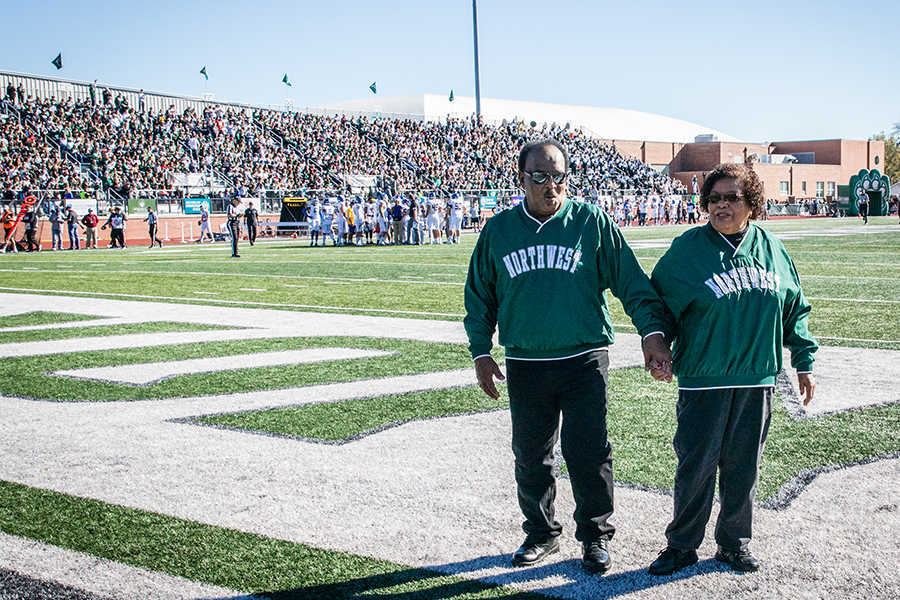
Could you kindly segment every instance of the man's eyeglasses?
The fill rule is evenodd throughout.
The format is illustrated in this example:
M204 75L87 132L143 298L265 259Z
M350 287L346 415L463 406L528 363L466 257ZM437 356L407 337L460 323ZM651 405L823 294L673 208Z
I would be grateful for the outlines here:
M530 177L535 184L540 185L544 184L552 177L553 181L558 185L564 183L568 176L568 172L556 173L551 175L550 173L539 171L529 172L525 171L524 173Z
M743 196L736 193L727 193L723 195L716 193L712 193L707 196L708 204L717 204L723 199L729 204L738 202L743 200Z

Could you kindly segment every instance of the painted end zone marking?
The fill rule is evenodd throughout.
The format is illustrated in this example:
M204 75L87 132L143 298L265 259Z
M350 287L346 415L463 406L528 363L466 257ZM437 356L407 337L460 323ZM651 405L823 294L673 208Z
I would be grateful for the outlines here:
M49 374L54 376L99 381L140 387L151 385L181 375L217 372L244 369L332 361L395 355L397 352L348 348L315 348L309 349L250 354L222 357L104 367L55 371Z

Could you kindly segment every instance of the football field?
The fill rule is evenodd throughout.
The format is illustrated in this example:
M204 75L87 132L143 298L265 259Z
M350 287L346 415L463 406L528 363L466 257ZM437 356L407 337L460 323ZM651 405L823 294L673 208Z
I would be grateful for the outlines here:
M711 559L715 546L708 534L698 564L669 577L651 578L645 569L665 545L664 530L671 514L676 387L655 382L642 370L638 336L617 300L609 298L618 338L611 351L609 420L617 488L612 570L602 578L581 570L568 481L562 476L557 511L565 530L562 552L534 569L513 569L508 558L523 538L516 499L505 392L494 402L476 388L463 330L463 285L476 235L464 235L461 245L313 248L301 239L241 245L241 259L232 259L227 244L168 244L162 248L0 255L0 591L17 586L46 590L45 597L126 598L490 598L513 595L572 598L895 597L900 582L900 389L893 374L900 357L900 228L895 217L876 217L865 227L857 218L766 221L788 248L813 307L809 328L819 341L817 399L805 411L799 404L790 372L779 378L780 398L764 456L752 548L763 566L755 575L733 573ZM625 235L648 274L683 225L625 229Z

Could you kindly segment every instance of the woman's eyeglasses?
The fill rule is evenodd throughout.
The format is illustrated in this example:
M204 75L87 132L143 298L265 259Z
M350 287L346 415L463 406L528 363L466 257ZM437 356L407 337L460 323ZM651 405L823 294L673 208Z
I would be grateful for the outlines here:
M525 171L524 173L530 177L535 184L540 185L544 184L552 177L553 181L558 185L564 183L568 176L568 172L556 173L551 175L550 173L539 171L529 172Z
M723 195L716 193L712 193L707 196L708 203L712 204L716 204L723 200L729 204L737 202L743 200L743 196L736 193L727 193Z

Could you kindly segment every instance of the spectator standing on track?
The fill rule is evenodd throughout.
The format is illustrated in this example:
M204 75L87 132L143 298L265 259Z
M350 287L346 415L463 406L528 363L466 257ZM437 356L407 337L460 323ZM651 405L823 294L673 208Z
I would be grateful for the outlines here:
M99 222L98 217L94 214L93 209L89 208L87 214L82 218L81 223L85 229L85 248L93 249L97 249L97 243L96 228Z
M61 226L62 218L60 208L56 202L51 202L51 207L49 211L48 217L51 224L51 246L53 251L63 250L63 244L61 232Z
M68 235L70 243L70 250L75 249L80 249L80 243L78 227L79 227L79 222L77 213L71 205L67 205L66 210L65 217L68 230Z
M124 234L127 219L121 210L121 207L116 206L100 230L104 230L109 226L111 230L110 237L110 243L109 248L116 248L123 249L127 247Z
M148 216L143 220L148 223L149 231L149 235L151 242L149 248L153 248L155 243L158 243L160 248L163 246L163 242L157 237L158 223L158 218L152 207L148 207Z
M248 207L244 212L244 217L249 243L251 247L254 246L257 236L258 222L259 218L257 209L253 205L253 201L248 201Z
M232 253L232 257L237 258L241 256L238 253L238 242L240 234L240 214L237 207L240 203L240 198L234 197L228 205L227 210L227 226L231 237Z
M518 185L525 190L525 200L513 209L501 211L486 223L471 258L465 289L465 326L479 386L491 399L500 398L493 379L505 379L490 353L495 329L505 350L516 482L527 538L511 559L515 566L531 566L558 551L562 527L555 519L554 447L560 438L575 500L576 537L583 547L582 567L593 573L606 572L611 563L607 544L616 531L608 521L613 512L612 452L607 433L608 346L613 342L613 329L606 303L606 288L618 297L643 338L645 365L657 379L671 380L671 356L663 333L668 327L664 306L618 228L598 207L574 200L567 195L568 155L561 143L550 139L524 144L518 159Z

